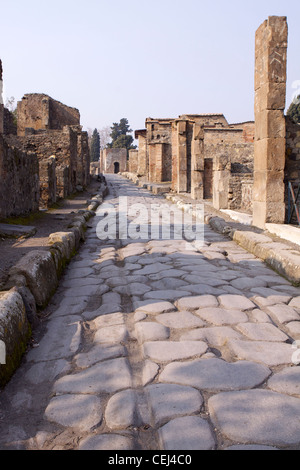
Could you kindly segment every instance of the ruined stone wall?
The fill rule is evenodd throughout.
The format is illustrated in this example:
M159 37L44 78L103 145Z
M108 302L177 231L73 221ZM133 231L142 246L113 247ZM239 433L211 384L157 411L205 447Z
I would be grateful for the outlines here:
M228 209L233 210L240 210L244 212L251 213L252 211L252 200L253 178L253 173L243 174L233 173L231 172L229 177L228 198Z
M3 132L5 135L9 135L11 134L16 135L17 133L17 126L15 122L13 114L6 108L4 108L3 128Z
M65 197L75 191L77 179L77 132L67 125L62 131L56 130L42 131L32 131L32 133L24 136L10 136L8 137L10 144L19 148L26 152L34 152L37 156L39 161L47 160L50 156L55 156L56 160L56 169L68 167L68 180L66 180L66 176L60 179L60 184L57 185L57 197ZM65 184L64 188L61 187Z
M288 187L289 181L292 185L296 195L298 188L300 185L300 124L296 124L292 119L287 116L286 119L286 156L284 177L285 187L285 197L286 215L288 215ZM293 222L296 222L296 219L292 219Z
M137 174L138 172L138 155L139 151L135 149L133 149L129 151L128 167L128 171L131 173Z
M39 205L41 209L46 209L56 202L57 198L56 175L56 160L54 156L39 161L39 168L40 190L40 198Z
M0 58L0 134L3 134L4 128L4 113L3 94L3 73L2 62Z
M13 216L18 216L39 210L39 168L37 156L32 153L27 153L14 147L10 146L2 135L0 137L0 217L5 218Z
M126 148L109 148L103 150L101 160L101 166L100 170L104 173L109 173L111 174L121 172L127 172L127 152Z
M138 139L138 162L137 175L143 177L141 176L146 176L148 172L147 151L146 130L142 130L135 134Z
M26 94L17 105L18 136L19 135L24 137L26 128L31 128L35 130L46 129L51 130L62 130L64 126L80 125L80 115L78 110L67 106L53 99L47 95L34 93L36 94Z

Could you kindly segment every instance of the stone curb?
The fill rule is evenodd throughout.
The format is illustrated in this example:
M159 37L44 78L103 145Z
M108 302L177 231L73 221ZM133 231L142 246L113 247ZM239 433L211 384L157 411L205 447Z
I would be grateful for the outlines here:
M229 236L233 240L239 245L247 251L263 261L276 272L297 286L300 286L300 250L291 247L284 239L280 239L280 242L276 242L272 239L268 230L266 230L262 233L256 233L262 231L252 225L252 230L247 225L233 221L228 223L223 217L213 215L209 213L205 213L202 222L210 226L215 231L221 234ZM178 194L174 195L165 191L162 195L167 199L176 204L185 211L190 211L190 205L181 200ZM123 173L122 175L131 180L136 184L143 187L148 188L149 184L145 182L141 182L138 177L129 173Z
M9 380L19 365L31 335L31 331L37 323L37 310L45 308L47 304L55 292L60 278L66 266L79 248L81 243L85 241L85 232L87 228L87 221L95 215L95 211L109 191L106 184L100 186L100 193L92 198L86 210L79 210L74 216L68 227L69 231L52 233L49 236L49 247L45 250L32 250L20 259L9 271L9 276L4 291L0 291L0 387L4 386Z

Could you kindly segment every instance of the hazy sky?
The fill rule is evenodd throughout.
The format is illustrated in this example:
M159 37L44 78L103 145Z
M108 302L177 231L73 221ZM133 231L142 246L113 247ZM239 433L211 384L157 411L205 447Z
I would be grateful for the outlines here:
M4 99L13 96L19 101L25 93L44 93L68 105L79 108L83 129L108 126L126 116L133 129L144 128L146 117L160 118L197 113L223 113L230 123L254 120L254 45L255 31L268 16L274 15L287 16L289 28L287 106L296 90L293 86L300 88L300 0L205 1L199 0L24 0L1 0L0 53L4 71Z

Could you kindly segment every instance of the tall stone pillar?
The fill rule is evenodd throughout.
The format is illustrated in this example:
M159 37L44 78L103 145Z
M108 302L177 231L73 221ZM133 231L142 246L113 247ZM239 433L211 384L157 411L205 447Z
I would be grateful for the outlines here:
M285 146L285 138L286 134L284 113L286 97L286 75L288 30L286 17L271 16L257 30L255 40L255 132L254 165L253 206L253 225L263 229L266 223L283 223L285 219L284 188Z
M3 94L3 89L2 66L2 62L0 59L0 134L3 134L4 130L4 111Z
M231 167L230 156L225 153L223 154L214 156L213 165L213 205L217 210L224 209L228 209L229 191L229 184L231 171Z
M180 119L177 123L177 139L178 137L177 145L178 143L177 150L178 148L177 155L177 192L187 192L187 141L186 143L187 137L187 122Z
M204 133L203 129L199 123L193 123L193 133L191 147L191 197L194 199L203 199L204 195L203 177L204 175Z

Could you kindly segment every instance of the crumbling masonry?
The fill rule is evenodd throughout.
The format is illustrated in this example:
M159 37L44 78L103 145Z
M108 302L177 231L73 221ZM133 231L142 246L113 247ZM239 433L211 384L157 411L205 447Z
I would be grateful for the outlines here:
M11 113L1 104L0 113L1 154L0 161L1 196L0 201L0 218L22 215L43 208L48 208L60 198L64 198L72 193L85 187L89 184L90 170L90 158L87 132L83 131L80 122L80 115L78 110L65 105L44 94L26 94L17 106L17 127L13 125Z
M146 119L145 129L135 131L135 137L138 141L138 153L129 154L129 171L136 174L142 181L156 184L164 183L166 190L187 194L194 199L212 199L215 209L227 209L240 210L253 215L253 225L264 229L266 222L281 223L286 222L287 206L287 187L289 182L300 184L300 127L283 114L286 103L286 78L288 30L286 17L277 17L271 16L258 28L255 38L255 122L248 122L229 124L223 114L210 114L182 115L175 119Z

